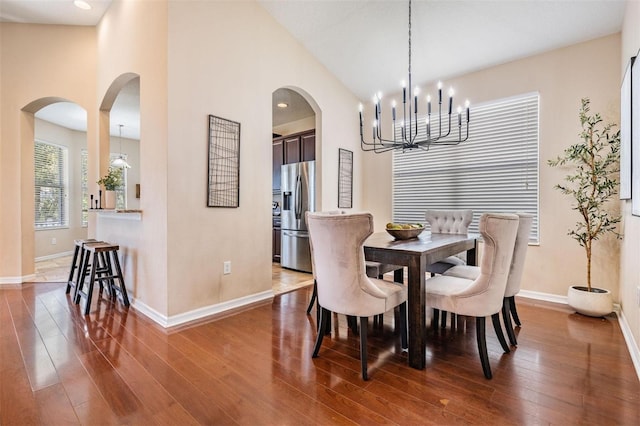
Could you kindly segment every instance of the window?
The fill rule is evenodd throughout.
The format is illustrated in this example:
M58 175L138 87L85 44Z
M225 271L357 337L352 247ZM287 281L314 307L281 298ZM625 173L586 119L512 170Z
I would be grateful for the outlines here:
M67 204L66 199L67 194L66 161L68 153L67 148L41 141L35 140L34 156L35 200L35 229L42 229L68 226Z
M89 206L90 201L89 197L88 182L88 154L87 150L82 149L81 152L81 202L82 210L81 214L82 222L82 226L84 227L88 226L88 209L95 206Z
M539 97L537 92L478 105L471 109L471 125L469 139L456 146L436 146L427 151L393 152L393 222L424 222L424 212L428 209L473 209L474 219L470 227L470 232L478 232L478 220L481 214L487 212L526 212L535 215L529 241L537 243L539 238L538 215L538 122ZM418 119L422 124L421 132L425 132L425 118ZM435 119L431 128L435 128Z

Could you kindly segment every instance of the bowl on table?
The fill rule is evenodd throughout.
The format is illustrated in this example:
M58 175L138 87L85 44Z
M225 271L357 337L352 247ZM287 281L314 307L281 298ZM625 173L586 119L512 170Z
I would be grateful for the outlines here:
M396 239L399 240L405 240L415 238L424 231L424 226L421 224L394 224L396 225L391 227L387 224L386 231Z

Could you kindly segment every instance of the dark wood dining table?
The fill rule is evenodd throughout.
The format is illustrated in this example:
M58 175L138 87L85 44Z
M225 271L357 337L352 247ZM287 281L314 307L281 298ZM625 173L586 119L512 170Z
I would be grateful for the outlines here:
M371 235L364 243L365 260L389 264L406 266L408 270L407 284L408 288L408 299L407 303L409 340L408 360L411 367L418 369L425 369L426 345L426 317L425 304L426 296L425 292L426 266L448 257L466 251L467 255L467 265L477 265L477 254L476 247L479 234L458 234L430 233L425 231L416 238L405 240L397 240L386 232L378 232Z

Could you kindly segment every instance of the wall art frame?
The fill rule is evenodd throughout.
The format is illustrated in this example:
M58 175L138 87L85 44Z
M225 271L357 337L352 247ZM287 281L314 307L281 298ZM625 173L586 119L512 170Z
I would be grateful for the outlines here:
M627 200L632 198L632 66L635 61L636 57L631 57L626 68L621 86L620 133L620 179L619 196L621 200Z
M208 153L208 174L207 197L207 207L239 208L240 154L240 123L209 114Z
M345 149L339 148L338 186L338 208L353 208L353 152Z
M640 80L640 68L639 61L635 60L631 63L631 74L630 78L631 82L631 145L631 199L632 203L631 210L632 215L636 216L640 216Z

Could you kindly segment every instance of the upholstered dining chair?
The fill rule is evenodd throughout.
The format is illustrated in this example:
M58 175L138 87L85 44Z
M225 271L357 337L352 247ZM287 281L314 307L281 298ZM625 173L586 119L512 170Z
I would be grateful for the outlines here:
M394 272L394 281L403 283L404 278L403 271L403 267L401 266L370 261L365 261L366 271L366 275L371 278L383 279L384 275L389 272ZM307 308L307 314L310 314L314 304L317 300L317 285L314 277L313 291ZM383 314L374 317L374 324L382 325L383 319ZM339 214L344 214L344 212L336 211L329 211L324 214L336 215ZM317 308L317 313L319 319L319 309Z
M425 218L429 225L431 233L462 234L467 234L469 226L473 218L473 211L469 209L454 209L450 210L427 210L425 213ZM459 253L427 266L425 270L433 276L436 274L442 274L447 270L455 266L462 265L466 265L466 253ZM436 328L439 320L440 312L437 308L433 312ZM443 310L441 323L442 327L446 327L447 312ZM452 313L451 320L452 328L456 320Z
M469 226L473 217L473 210L465 209L467 210L427 210L425 213L425 219L430 224L430 233L463 234L467 234ZM466 253L461 253L429 265L427 265L427 271L433 274L441 274L448 269L454 266L466 264Z
M521 327L521 322L518 316L515 300L515 296L520 290L522 277L531 228L533 220L533 215L528 213L518 212L519 222L513 256L506 287L503 303L502 313L503 321L510 343L516 347L517 341L511 322L511 316L517 326ZM478 266L461 265L452 268L444 272L444 275L470 279L476 279L479 275L480 271Z
M441 275L430 278L425 282L426 292L426 304L431 307L461 315L476 317L477 346L484 374L487 379L491 379L492 375L487 352L485 332L485 320L487 316L491 316L495 331L505 352L510 352L503 335L499 319L499 314L503 305L503 301L513 254L519 219L517 215L510 214L485 213L480 217L479 230L484 240L484 248L479 269L479 276L474 280L445 275Z
M407 322L406 310L407 290L402 284L367 277L364 256L363 244L367 237L373 233L373 217L370 213L347 214L336 215L332 214L307 212L306 217L309 230L313 269L317 287L317 296L320 307L320 324L312 357L317 357L324 337L327 322L332 312L360 318L360 353L362 376L364 380L368 380L367 361L367 343L368 317L381 314L399 306L400 310L399 328L403 348L407 347Z

